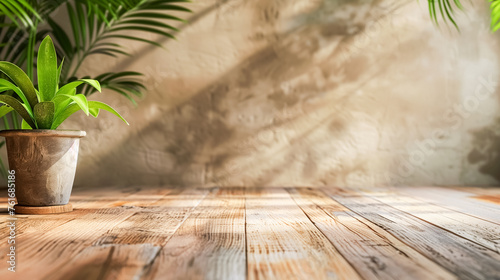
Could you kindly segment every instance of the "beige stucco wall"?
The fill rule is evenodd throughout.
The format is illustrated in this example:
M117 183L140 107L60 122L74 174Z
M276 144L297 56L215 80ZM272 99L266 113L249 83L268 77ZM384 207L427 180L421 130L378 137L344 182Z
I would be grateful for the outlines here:
M311 186L332 185L351 186L410 185L494 185L500 180L500 131L499 90L496 85L499 75L500 35L488 32L488 1L474 1L460 17L461 33L442 27L438 29L430 23L425 1L407 0L388 1L278 0L198 0L189 6L195 11L189 24L177 35L178 41L159 39L166 49L155 48L139 44L126 44L134 56L117 59L95 56L84 65L81 74L128 69L144 72L149 90L137 109L116 94L107 92L92 97L117 107L132 124L128 127L104 111L98 120L80 115L72 118L64 128L84 128L89 135L83 140L76 181L77 186L96 187L104 185L233 185L256 186L262 185Z

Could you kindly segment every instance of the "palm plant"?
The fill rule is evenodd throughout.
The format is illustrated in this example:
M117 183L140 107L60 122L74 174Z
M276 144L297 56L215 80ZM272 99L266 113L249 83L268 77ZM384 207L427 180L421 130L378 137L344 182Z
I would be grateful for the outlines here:
M36 44L47 34L52 34L55 42L57 53L66 61L61 72L61 82L66 82L77 79L76 75L83 62L91 55L98 54L116 57L122 55L129 56L122 44L116 43L116 39L123 41L137 41L161 47L157 42L134 35L129 35L132 30L171 38L175 38L172 33L179 30L163 21L168 20L185 22L181 18L168 14L173 11L190 12L190 10L177 4L191 2L187 0L112 0L108 1L96 0L0 0L0 26L6 30L0 38L0 59L11 61L20 66L26 63L26 71L29 77L33 77L36 55L34 51ZM99 79L102 83L102 87L118 93L125 97L135 104L134 96L140 97L145 87L138 79L142 74L138 72L125 71L116 73L103 73L95 78ZM52 14L57 8L62 8L68 15L72 29L67 32L57 22ZM86 96L96 92L95 88L86 85L83 91ZM46 22L48 26L38 31L40 22Z
M446 22L450 22L454 25L456 29L460 29L459 28L454 17L455 10L462 10L464 9L460 1L461 0L428 0L428 6L430 15L432 20L437 24L439 24L439 15ZM487 0L490 4L491 16L491 22L490 26L492 31L494 32L500 29L500 0Z
M36 84L41 82L34 79L34 73L36 69L37 54L35 50L36 45L48 34L52 34L58 56L59 65L63 65L60 71L59 83L66 83L78 80L76 76L83 62L91 55L98 54L115 57L129 55L123 45L125 41L138 41L143 43L161 47L157 42L149 40L137 35L130 35L130 31L138 31L147 34L153 34L174 39L173 33L179 31L174 27L164 22L169 20L184 22L181 18L171 15L170 12L192 12L179 4L190 2L189 0L27 0L0 0L0 60L9 61L26 70L27 77ZM100 81L101 87L117 93L128 99L136 106L135 97L141 97L145 86L140 80L142 73L133 71L114 72L102 73L92 78ZM16 111L12 111L10 121L5 114L1 114L5 128L20 128L19 117ZM54 15L56 10L64 11L70 20L71 30L66 31L57 22ZM89 96L99 90L90 83L82 83L79 90L84 96ZM7 94L22 102L18 92L0 85L0 90L8 90ZM6 176L6 171L0 158L0 173ZM8 111L10 106L0 107L0 113ZM9 83L10 78L1 73L0 78L6 78ZM81 78L90 81L89 75ZM0 148L6 143L2 140ZM115 39L120 39L121 43L117 43Z

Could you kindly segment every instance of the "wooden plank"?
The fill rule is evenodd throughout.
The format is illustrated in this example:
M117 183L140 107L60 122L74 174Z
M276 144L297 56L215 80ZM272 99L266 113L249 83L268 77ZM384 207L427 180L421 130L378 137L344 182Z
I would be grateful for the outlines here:
M17 255L20 260L17 267L16 279L34 279L46 277L51 268L59 267L75 256L81 251L92 244L97 238L112 228L138 211L141 207L124 205L124 206L101 209L87 210L92 211L57 227L43 232L32 232L16 237L16 243L20 245L17 248ZM159 190L150 190L144 189L126 198L134 204L138 203L143 206L153 203L158 200L158 195L151 196L151 193L157 193ZM0 279L12 279L12 274L5 269L6 259L6 253L0 256Z
M457 279L455 276L394 237L382 229L336 202L317 189L292 188L287 190L291 193L293 198L309 218L325 235L339 251L352 265L364 279L393 279L397 280L414 279Z
M477 200L491 204L496 204L494 205L500 206L500 188L499 186L493 187L488 186L480 187L461 186L457 187L452 187L455 189L459 191L473 193L471 194L476 194L470 198Z
M246 222L248 279L361 279L358 274L329 241L311 222L285 190L281 188L268 188L264 189L248 189L246 196Z
M414 198L435 204L447 208L478 217L495 223L500 224L500 206L492 203L486 203L477 199L473 199L474 195L470 193L450 189L434 187L402 187L397 190L400 194L405 194Z
M471 187L473 186L452 186L450 187L439 187L437 188L447 189L451 188L456 190L459 191L472 193L478 195L500 195L500 186L492 187L494 186Z
M495 252L500 253L500 225L494 223L452 210L425 202L409 197L386 192L369 193L369 196L379 201L433 224L456 234L479 244Z
M500 279L500 256L492 251L486 249L482 246L419 219L385 204L373 199L353 192L349 192L331 188L322 189L336 200L354 212L362 216L378 226L383 228L430 259L452 272L461 279Z
M223 188L213 190L210 195L201 202L161 250L159 255L155 260L148 273L143 279L246 279L245 238L245 200L243 188Z
M94 245L109 244L131 244L150 243L159 246L164 246L178 228L205 197L208 193L210 189L175 189L160 199L153 203L149 204L147 208L141 208L134 214L111 229L94 242Z
M142 199L147 199L152 200L159 199L172 190L165 189L129 188L119 189L114 187L112 188L104 188L91 191L79 192L71 197L71 201L74 206L74 211L63 215L18 215L14 216L20 221L16 224L16 236L20 237L25 234L30 233L39 233L54 229L70 221L78 218L86 214L95 212L95 209L119 207L131 207L135 205L140 205ZM0 236L0 247L6 244L7 234L3 232ZM0 228L5 228L7 225L7 220L5 215L0 222Z
M102 279L140 279L144 273L144 268L151 264L158 252L160 247L149 244L136 244L132 245L104 245L87 247L65 265L52 271L45 279L48 280L64 280L68 279L75 280Z

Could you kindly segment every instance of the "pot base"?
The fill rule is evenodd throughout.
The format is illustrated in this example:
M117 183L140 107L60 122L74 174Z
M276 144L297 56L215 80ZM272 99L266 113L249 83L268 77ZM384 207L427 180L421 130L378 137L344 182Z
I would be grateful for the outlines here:
M29 214L34 215L53 214L64 213L73 211L73 208L71 203L69 203L65 205L47 206L42 206L38 207L34 206L25 206L17 204L14 207L16 215L17 214Z

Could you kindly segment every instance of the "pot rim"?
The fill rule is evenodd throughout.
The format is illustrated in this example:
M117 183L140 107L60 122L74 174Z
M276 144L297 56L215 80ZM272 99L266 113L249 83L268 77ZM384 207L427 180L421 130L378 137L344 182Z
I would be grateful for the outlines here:
M0 137L54 137L77 138L81 138L85 136L87 132L79 130L62 130L40 129L16 129L12 130L4 130L0 131Z

